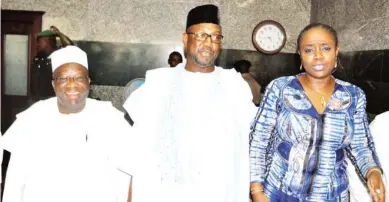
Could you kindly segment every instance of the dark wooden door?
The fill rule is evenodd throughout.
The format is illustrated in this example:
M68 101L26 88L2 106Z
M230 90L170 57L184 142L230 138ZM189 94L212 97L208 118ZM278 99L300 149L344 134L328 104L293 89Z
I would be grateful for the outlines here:
M30 69L31 63L36 52L36 35L41 31L42 18L43 12L18 11L8 10L1 10L1 62L1 128L1 132L4 133L14 121L16 114L26 109L31 103L29 102L30 88Z

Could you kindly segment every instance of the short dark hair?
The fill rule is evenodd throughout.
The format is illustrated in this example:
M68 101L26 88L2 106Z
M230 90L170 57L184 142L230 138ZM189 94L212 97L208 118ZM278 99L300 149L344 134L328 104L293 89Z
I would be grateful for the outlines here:
M235 62L233 66L237 72L242 73L248 73L251 66L251 62L247 60L239 60Z
M172 58L170 57L176 56L180 57L181 61L183 60L182 56L179 52L175 51L171 53L170 52L169 59Z
M326 24L320 23L312 23L305 27L299 34L297 40L297 49L296 51L298 52L300 48L300 45L301 39L305 33L311 29L316 28L321 28L325 30L332 35L333 38L335 42L335 45L337 48L338 44L338 38L336 30L330 26Z

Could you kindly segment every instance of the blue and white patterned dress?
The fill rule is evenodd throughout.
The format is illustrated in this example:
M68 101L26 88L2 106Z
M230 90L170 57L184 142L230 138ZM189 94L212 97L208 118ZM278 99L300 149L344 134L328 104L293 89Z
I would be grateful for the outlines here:
M297 76L289 76L276 79L269 84L264 97L252 126L250 149L251 183L261 182L271 202L282 201L324 201L328 202L335 201L348 201L348 180L346 170L348 164L344 159L348 156L355 165L360 175L365 176L370 168L380 165L376 154L365 111L366 103L365 95L361 89L346 82L336 79L334 92L323 114L319 114L306 96Z

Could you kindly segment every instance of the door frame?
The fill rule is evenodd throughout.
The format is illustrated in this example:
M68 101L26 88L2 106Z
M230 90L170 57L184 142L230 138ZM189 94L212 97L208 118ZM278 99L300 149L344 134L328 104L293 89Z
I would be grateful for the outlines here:
M32 28L31 32L28 37L29 43L28 61L27 66L28 64L27 91L27 96L30 96L30 84L31 80L30 78L31 68L31 64L33 59L36 54L36 42L37 34L41 31L42 23L42 17L45 12L41 11L27 11L13 10L9 10L1 9L1 22L15 22L19 22L31 24ZM3 96L4 89L5 85L5 79L3 79L3 75L5 75L4 60L3 61L4 55L4 36L5 35L1 34L1 46L2 50L1 55L2 60L1 63L1 76L2 74L1 83L1 96Z
M6 114L13 113L13 106L7 106L11 103L8 103L9 97L13 100L10 102L20 106L18 108L26 105L23 100L28 100L31 96L31 66L34 58L36 54L36 46L37 44L36 39L38 34L42 28L42 17L45 12L41 11L29 11L13 10L9 10L1 9L1 26L11 25L11 26L5 29L2 29L1 36L1 70L1 78L0 76L1 84L1 103L1 132L5 132L15 119L14 115L10 115L10 117ZM5 95L5 77L7 69L4 59L5 53L5 44L4 40L6 34L23 34L28 35L28 47L27 70L27 78L26 85L27 92L26 96L13 96ZM22 25L28 25L27 29ZM16 26L12 26L13 23Z

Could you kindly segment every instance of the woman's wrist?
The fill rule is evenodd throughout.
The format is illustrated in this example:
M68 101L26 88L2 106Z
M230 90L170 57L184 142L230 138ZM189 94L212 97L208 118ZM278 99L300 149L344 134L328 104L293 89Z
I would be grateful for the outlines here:
M264 191L262 184L258 183L252 183L250 187L250 191L251 195L254 195L259 193L263 193Z
M263 188L254 188L250 189L251 196L252 195L259 193L263 193Z
M366 179L368 179L372 173L376 172L380 173L381 176L382 174L381 169L378 167L372 167L374 168L370 168L367 173L366 175Z

